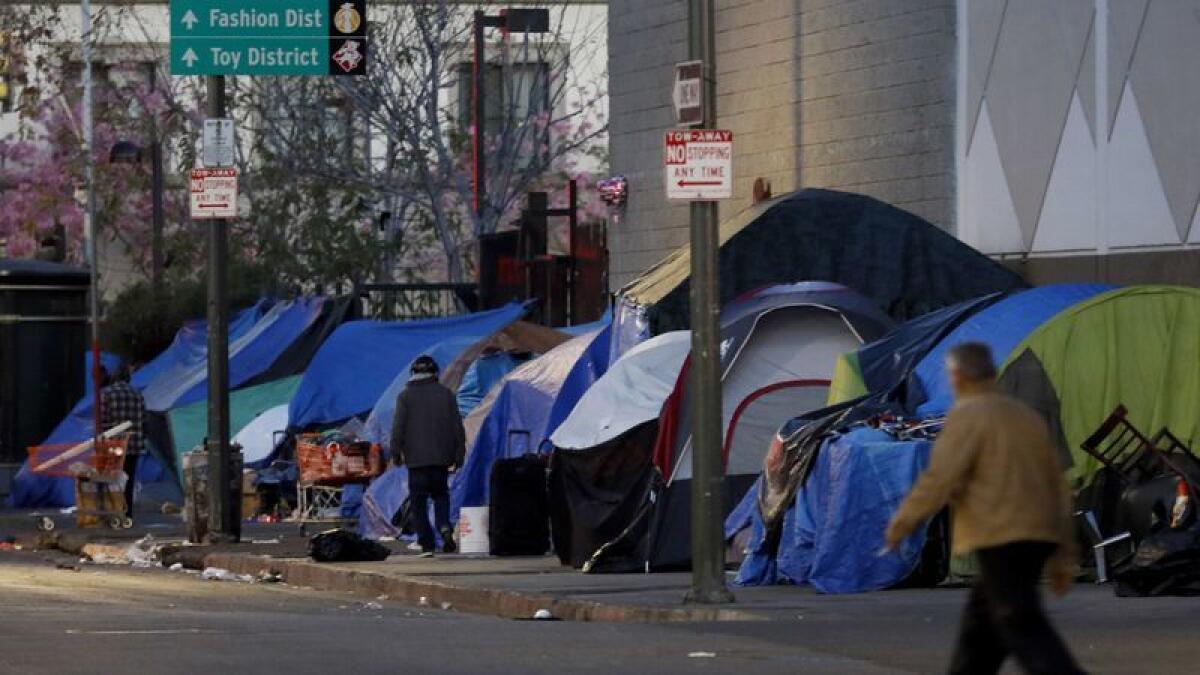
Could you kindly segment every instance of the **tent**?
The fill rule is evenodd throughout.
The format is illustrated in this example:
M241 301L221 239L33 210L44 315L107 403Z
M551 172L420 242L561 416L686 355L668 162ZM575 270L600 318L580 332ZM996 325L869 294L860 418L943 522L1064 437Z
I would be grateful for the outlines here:
M130 383L143 392L159 378L186 371L189 365L204 360L206 353L207 329L205 321L193 321L183 326L165 351L133 374ZM22 467L15 479L9 501L12 506L22 508L69 506L74 503L74 485L71 479L40 476L30 473L27 467ZM146 422L148 451L139 463L136 479L140 485L168 481L167 492L177 494L176 475L172 469L171 450L165 432L165 423L149 410ZM42 444L74 444L93 436L93 420L92 393L90 389ZM269 301L263 300L235 314L228 327L231 342L242 338L263 318L270 305Z
M827 403L834 406L870 394L903 397L903 388L912 369L922 358L960 323L970 316L1000 299L1003 294L996 293L955 304L905 322L880 339L837 357Z
M777 428L799 410L820 408L825 402L836 356L886 333L892 321L869 301L848 288L825 282L806 282L763 288L728 306L722 313L721 354L724 449L726 468L725 503L735 504L760 471L763 459ZM686 362L663 406L651 464L647 462L640 470L665 477L662 486L647 478L637 482L646 488L641 500L654 505L639 516L641 522L611 546L592 569L641 569L646 565L663 569L689 565L691 452L688 379Z
M916 385L908 390L905 408L922 417L942 415L949 410L953 402L948 380L945 374L944 361L947 352L955 346L967 342L979 342L989 346L997 363L1003 363L1015 347L1034 330L1063 311L1098 294L1113 290L1115 286L1094 284L1062 284L1039 287L1014 293L972 315L960 324L934 347L916 364L912 374Z
M909 578L921 563L927 532L923 528L904 541L897 552L879 556L887 523L927 463L932 444L927 440L900 441L880 430L862 427L826 440L815 459L811 473L783 518L782 535L775 548L766 537L758 510L739 508L753 524L749 548L735 581L738 585L809 584L824 593L849 593L889 588ZM742 521L730 527L727 523L726 534L741 529ZM754 502L754 495L748 493L745 502Z
M515 359L507 358L509 351L516 353L543 353L568 340L568 336L557 331L521 321L516 321L484 336L468 334L454 336L432 346L422 353L431 357L437 362L441 371L440 383L459 394L461 403L464 386L470 393L469 398L476 396L482 400L493 386L515 367ZM391 438L391 428L397 396L409 381L411 360L397 375L372 408L365 425L364 436L368 439L381 444L387 452ZM510 361L514 364L512 368L505 367L497 376L495 372L480 372L476 365L483 362L485 370L493 370L496 365L507 365ZM507 350L498 354L496 358L481 359L480 355L490 347ZM496 377L487 383L480 375ZM479 404L476 400L472 408Z
M908 415L931 416L944 414L950 408L951 400L943 364L948 349L964 342L982 342L989 346L998 362L1002 362L1021 339L1037 327L1063 310L1104 291L1112 290L1114 286L1093 284L1062 284L1046 286L1005 294L994 294L957 304L904 323L882 339L839 357L828 402L832 405L870 394L882 395L900 412Z
M674 387L691 345L691 331L674 331L652 338L628 351L582 396L569 416L550 437L555 450L551 459L550 500L555 550L564 564L580 567L604 544L618 538L630 522L636 521L653 474L651 456L661 408Z
M289 411L292 426L301 429L323 425L330 425L370 411L413 359L437 344L452 339L470 340L463 347L521 318L526 312L526 305L511 303L502 308L454 317L402 322L352 321L341 325L318 350L306 371Z
M583 394L607 368L609 330L605 329L568 340L549 352L522 365L507 375L465 420L468 453L465 465L454 477L451 488L451 506L453 515L463 506L479 506L488 504L490 474L493 463L499 459L543 451L545 442L566 416Z
M441 383L456 392L460 403L460 411L465 417L479 404L495 384L501 380L505 375L531 356L544 354L573 336L565 332L522 321L517 321L470 346L442 370Z
M315 323L323 310L327 298L301 298L293 301L276 303L256 322L241 334L234 337L231 332L229 347L229 387L236 389L270 367L280 355ZM207 349L191 351L148 383L143 390L148 410L162 412L204 399L207 391Z
M824 282L807 282L769 287L727 307L722 313L721 358L724 449L727 476L757 476L769 442L781 423L800 411L822 408L827 397L833 366L839 355L885 334L892 326L892 321L864 297L840 285ZM664 407L662 424L655 452L655 461L669 482L691 480L691 450L688 378L681 374L675 390Z
M143 393L147 405L146 433L149 451L139 464L137 479L140 485L137 498L144 500L153 493L160 500L178 501L180 494L175 453L190 450L193 444L178 446L172 442L168 415L170 410L203 401L207 390L207 324L203 321L193 321L182 327L166 350L133 374L130 382ZM252 307L238 312L229 324L229 376L231 390L261 381L265 374L276 373L295 375L306 366L304 353L312 351L312 344L346 316L351 306L347 298L304 297L288 301L261 300ZM14 486L12 505L25 507L69 505L75 501L71 480L35 476L22 469ZM75 443L92 436L92 409L90 392L59 425L47 440L46 444Z
M1163 286L1137 286L1102 293L1073 306L1041 325L1015 347L1002 367L1000 387L1032 404L1051 421L1074 460L1071 477L1082 482L1090 479L1099 467L1095 460L1081 451L1080 446L1120 403L1127 407L1131 424L1152 434L1165 427L1192 448L1200 448L1200 337L1200 289Z
M922 218L864 195L820 189L805 189L756 205L726 220L720 224L719 289L722 304L765 285L803 280L822 280L840 283L867 297L896 320L903 321L974 297L1025 287L1020 277ZM688 326L689 250L685 245L621 290L616 313L617 333L623 348L632 340Z
M595 447L612 439L643 423L658 419L663 403L674 388L682 365L690 351L691 331L673 331L651 339L633 348L612 365L579 400L571 413L550 437L556 450L583 450Z
M268 443L273 446L273 441L270 436L274 431L287 431L286 407L299 386L300 375L241 389L231 392L229 402L230 428L235 438L244 432L248 426L269 411L284 406L283 425L266 431ZM182 465L181 456L203 442L208 433L207 401L201 401L171 410L168 414L173 447L176 457L175 466L181 477ZM242 439L252 441L253 446L245 446L257 452L244 454L243 459L247 466L259 465L271 456L270 451L263 456L260 451L264 444L262 433L251 430ZM278 411L266 420L279 420Z

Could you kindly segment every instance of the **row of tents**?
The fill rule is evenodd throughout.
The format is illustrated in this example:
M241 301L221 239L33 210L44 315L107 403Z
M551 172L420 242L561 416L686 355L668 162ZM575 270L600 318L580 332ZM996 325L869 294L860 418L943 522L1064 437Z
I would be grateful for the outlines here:
M951 404L941 365L946 349L965 340L985 341L1003 364L1003 385L1047 415L1073 463L1072 476L1085 481L1096 467L1075 449L1119 402L1127 405L1139 426L1168 426L1188 443L1200 440L1200 342L1194 339L1200 318L1200 291L1180 288L1067 285L1028 289L1019 276L916 216L864 196L823 190L803 190L757 206L721 224L720 279L726 534L748 553L739 576L741 583L809 583L830 593L891 586L925 570L927 541L945 538L934 529L918 534L897 556L876 558L882 526L928 458L929 440L861 424L866 417L938 418ZM360 321L331 298L262 304L241 312L231 328L231 419L256 459L271 459L276 431L333 428L357 419L361 435L387 446L394 402L414 357L428 353L442 366L442 382L457 391L468 432L468 459L452 484L452 509L488 505L490 471L497 460L529 453L551 453L549 486L555 550L565 563L595 571L681 568L689 564L690 411L687 248L670 256L620 292L611 315L594 325L560 331L524 323L524 304L443 319L402 322ZM160 458L139 472L145 487L177 479L178 454L203 439L204 325L187 325L169 350L134 376L164 431L152 434ZM405 470L392 467L366 490L359 528L369 536L397 535L392 521L407 494ZM71 492L49 480L23 474L13 495L21 506L70 503ZM90 435L90 403L84 400L48 441L67 442ZM822 419L830 420L819 435L806 432Z

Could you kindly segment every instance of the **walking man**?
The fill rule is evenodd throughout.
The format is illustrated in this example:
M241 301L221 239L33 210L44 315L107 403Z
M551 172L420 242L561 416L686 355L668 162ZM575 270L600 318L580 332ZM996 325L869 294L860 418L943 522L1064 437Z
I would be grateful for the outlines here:
M954 555L976 553L981 570L965 609L950 669L951 673L996 673L1009 654L1030 674L1082 672L1043 612L1037 586L1045 568L1055 593L1061 595L1070 588L1075 562L1074 532L1070 518L1070 499L1061 463L1045 423L1031 407L994 389L995 367L988 346L969 342L953 348L947 356L947 371L957 400L932 451L931 461L894 517L886 533L886 544L891 549L949 503L953 521L952 543Z
M143 395L129 382L130 374L129 369L123 369L111 375L105 370L101 370L101 420L102 432L107 431L125 422L129 422L132 426L127 433L127 444L123 467L126 477L124 493L126 516L132 517L136 470L141 455L144 450L144 427L145 405Z
M394 464L407 466L410 497L410 524L416 532L423 557L432 557L436 547L435 535L428 518L428 503L433 500L436 527L442 538L444 552L451 553L456 550L449 518L448 474L453 468L462 466L465 456L465 434L455 395L438 382L438 365L430 356L420 356L412 363L410 380L398 396L393 421L390 450Z

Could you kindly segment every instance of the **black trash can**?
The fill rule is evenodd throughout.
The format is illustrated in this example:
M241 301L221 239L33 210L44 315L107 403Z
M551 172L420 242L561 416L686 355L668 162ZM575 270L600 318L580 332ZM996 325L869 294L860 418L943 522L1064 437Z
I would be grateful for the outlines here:
M61 264L34 260L0 259L0 494L8 492L11 476L25 459L28 446L40 444L83 395L88 328L87 296L90 280L87 270Z

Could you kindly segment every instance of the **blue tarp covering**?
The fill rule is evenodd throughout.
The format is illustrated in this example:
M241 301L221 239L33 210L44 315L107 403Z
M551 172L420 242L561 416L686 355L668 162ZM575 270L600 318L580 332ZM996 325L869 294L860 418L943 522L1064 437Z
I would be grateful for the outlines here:
M488 504L490 470L496 460L540 451L541 447L574 406L582 394L607 369L609 328L598 332L574 338L547 353L520 366L504 379L471 447L464 468L455 474L451 488L451 512L454 519L462 506L480 506Z
M325 298L303 298L294 301L278 303L265 313L259 320L237 337L231 334L229 346L229 383L231 389L236 388L267 369L320 315ZM207 349L203 343L186 352L169 368L165 369L146 385L144 391L147 409L162 412L201 400L205 397L207 388Z
M819 453L812 471L784 520L782 537L775 557L763 550L763 526L756 508L749 508L753 530L749 554L740 568L736 581L738 585L809 584L823 593L849 593L883 589L899 583L916 568L925 539L924 528L903 542L898 552L878 557L887 523L927 463L932 445L929 441L899 442L883 431L861 428L826 441ZM743 502L727 522L727 533L737 525L739 512L743 521L747 508ZM756 490L747 495L744 501L755 499Z
M1064 310L1097 294L1113 290L1116 286L1092 284L1064 284L1045 286L1015 293L972 315L961 323L924 356L915 369L915 377L921 386L924 401L917 407L917 413L923 417L944 414L952 406L952 395L944 371L944 358L949 349L964 342L982 342L990 347L997 365L1003 362L1022 340L1045 322Z
M373 539L378 539L385 536L400 537L402 532L392 524L391 519L401 508L408 496L407 475L407 467L389 466L383 475L378 478L363 492L356 514L359 521L358 530L361 535ZM433 507L431 502L428 516L431 523L433 519ZM440 547L442 541L441 534L435 532L435 537ZM415 539L414 535L408 535L406 539Z
M610 363L611 351L610 343L612 332L611 322L603 325L583 354L577 361L568 375L555 399L548 421L546 439L564 422L585 392L606 373Z
M460 413L464 418L480 404L489 391L509 373L519 365L519 361L507 352L497 352L490 354L485 354L472 363L463 377L457 393L457 400Z
M306 372L290 409L290 420L295 427L302 428L314 425L335 423L370 411L389 387L418 355L440 342L466 335L486 336L520 318L527 309L521 304L511 303L503 308L456 317L400 322L354 321L341 325L320 348Z
M612 309L610 305L605 311L601 318L593 322L573 326L557 327L554 329L567 334L576 337L594 332L612 324Z
M946 335L961 321L998 300L1002 295L993 294L946 307L906 322L896 328L881 339L864 346L857 353L860 371L867 391L873 394L889 393L901 383L915 365Z
M230 384L233 389L269 368L275 359L306 330L320 314L324 298L314 298L278 303L266 310L270 303L263 301L238 313L230 323ZM136 372L131 379L133 385L143 392L148 410L160 412L204 398L207 385L207 324L201 320L185 325L165 351ZM73 480L36 476L23 467L15 479L10 502L14 507L37 507L68 506L74 503ZM92 399L90 390L46 440L45 444L78 443L92 436ZM174 479L158 460L148 453L139 464L138 479L142 483Z
M100 358L100 362L103 369L110 374L119 372L124 362L118 355L107 352L101 352ZM84 392L90 392L93 390L92 367L92 359L91 352L89 351L84 354L85 372L85 385Z
M385 455L389 454L391 429L397 397L410 379L410 360L378 399L365 424L363 437L382 446ZM473 344L484 337L471 334L454 337L439 343L422 352L435 360L442 370Z

